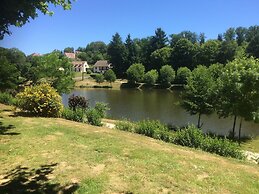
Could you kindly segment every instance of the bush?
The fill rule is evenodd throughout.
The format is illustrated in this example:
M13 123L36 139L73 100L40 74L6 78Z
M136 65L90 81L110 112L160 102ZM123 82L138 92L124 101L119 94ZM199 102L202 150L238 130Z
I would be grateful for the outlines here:
M167 87L170 86L173 81L174 81L175 77L175 73L174 69L170 66L168 65L164 65L166 66L162 66L160 70L160 73L159 80L162 85Z
M69 97L68 102L69 109L70 108L74 110L78 109L76 108L86 109L88 108L88 104L89 104L87 99L85 97L81 96L75 96L73 93L73 95Z
M126 120L124 121L120 121L116 122L115 126L116 128L117 129L125 131L134 132L134 124L131 122Z
M154 137L155 138L159 136L159 132L162 131L167 131L167 130L166 126L165 126L158 121L148 120L145 120L138 122L136 127L135 130L136 133L143 134L150 137Z
M89 68L87 71L87 75L88 73L89 75L93 73L92 72Z
M151 70L147 72L144 76L144 82L149 85L153 85L157 82L158 78L158 74L157 70Z
M108 105L104 103L98 102L95 104L95 108L94 108L98 113L101 117L102 118L106 117L106 111L109 110Z
M175 83L181 84L185 84L187 83L187 79L191 76L191 70L186 67L180 67L177 71L176 77L175 79Z
M16 97L18 101L18 107L22 109L22 110L38 116L52 117L56 117L61 116L62 111L63 107L61 97L54 88L52 88L49 84L45 83L42 83L42 84L34 86L26 87L24 91L17 94Z
M104 76L105 80L111 83L116 81L116 76L113 70L111 69L107 70L104 74Z
M203 134L201 130L192 125L182 130L180 130L174 133L173 137L171 140L171 142L179 145L191 147L200 149L211 153L215 153L219 155L227 157L231 157L241 159L243 158L243 155L238 146L238 144L226 138L221 138L214 136L212 137L206 134Z
M4 92L5 93L0 93L0 103L2 103L8 105L16 105L17 99L16 101L16 97L15 99L11 94Z
M98 111L94 108L90 109L87 111L87 119L89 124L97 126L102 126L101 118L102 120L102 118Z
M145 67L141 64L134 64L132 65L128 68L126 72L127 76L129 82L135 84L133 83L140 82L141 82L145 73Z
M86 111L83 109L78 108L74 110L72 110L68 108L64 108L64 110L62 112L62 118L69 120L75 121L78 122L87 122L87 118Z
M94 79L95 79L96 82L100 84L100 83L104 82L104 75L102 74L97 74Z

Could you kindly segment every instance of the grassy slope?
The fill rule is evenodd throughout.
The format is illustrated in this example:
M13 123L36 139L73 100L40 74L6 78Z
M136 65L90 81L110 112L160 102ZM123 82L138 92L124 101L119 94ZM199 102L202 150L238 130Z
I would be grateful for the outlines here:
M32 181L35 174L28 178L28 182L33 182L34 186L40 190L45 187L51 189L53 184L67 185L68 190L71 183L79 183L79 188L74 192L79 193L124 193L128 192L139 193L248 193L259 193L259 166L242 161L225 158L199 151L169 144L142 136L112 129L90 126L85 124L77 123L60 119L42 118L14 117L10 116L11 112L3 111L0 114L1 129L0 140L0 192L15 188L15 181L12 174L8 179L4 176L13 169L17 169L18 165L29 168L25 170L32 172L34 168L39 170L41 165L49 165L53 164L52 171L46 172L44 170L46 181L43 176L35 181L41 182L37 184ZM4 109L9 108L1 105L0 109ZM9 127L7 131L8 125L14 125Z

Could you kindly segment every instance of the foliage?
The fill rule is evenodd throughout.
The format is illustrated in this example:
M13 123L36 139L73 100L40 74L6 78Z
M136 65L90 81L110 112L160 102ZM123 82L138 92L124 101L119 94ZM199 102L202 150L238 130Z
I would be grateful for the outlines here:
M150 120L145 120L138 122L136 125L135 132L139 134L144 134L144 135L149 137L153 137L158 136L156 135L160 132L158 131L165 131L167 130L166 126L165 126L158 121Z
M121 37L117 32L112 38L112 40L108 46L107 53L109 57L109 60L112 64L117 77L119 77L123 76L126 71L128 67L126 64L126 59L127 53L126 48L123 42L122 41Z
M94 108L92 108L88 110L87 113L87 119L89 124L97 126L102 126L102 122L101 121L102 117L98 111Z
M249 43L246 50L249 55L252 56L259 58L259 31L258 34L254 37L252 39Z
M217 59L220 46L220 41L216 40L208 40L208 41L201 45L198 51L197 61L198 63L203 65L208 66L217 62Z
M143 79L146 84L150 85L154 85L158 79L158 72L155 70L151 70L149 71L145 74Z
M16 97L18 101L18 107L22 109L22 110L33 114L37 116L53 117L57 117L60 116L63 108L61 97L54 88L53 88L48 84L44 83L39 85L27 87L21 92L16 95Z
M136 42L133 40L131 38L130 34L129 34L126 39L125 44L127 56L126 59L126 68L131 67L129 66L135 63L138 63L140 61L139 56L138 48Z
M0 91L4 91L8 89L15 89L17 86L19 82L19 77L20 73L15 66L10 63L5 56L0 56Z
M187 81L188 79L191 75L191 70L186 67L180 67L177 71L175 81L175 83L182 84L187 84Z
M131 122L126 120L121 121L116 122L115 126L116 128L116 129L125 131L134 132L134 127L135 127L134 123Z
M77 108L74 110L73 110L69 108L64 108L61 115L62 115L62 118L69 120L75 121L78 122L87 122L86 111L85 109Z
M217 62L224 64L225 64L229 61L232 61L234 59L237 49L238 45L237 45L236 41L232 40L233 41L223 41L220 46L218 52Z
M202 114L209 114L213 112L213 98L215 97L213 94L214 90L213 90L215 83L210 73L206 67L202 66L198 66L197 68L193 70L191 75L188 79L187 81L187 85L185 85L185 91L183 94L183 99L182 106L192 115L198 114L199 115L198 122L198 128L202 127L201 126L200 122L200 118Z
M177 41L173 48L172 56L171 58L171 62L176 68L177 70L179 67L183 67L185 66L192 70L196 65L195 62L195 57L197 54L197 45L192 43L192 42L185 38L181 38L181 39Z
M0 103L2 103L8 105L14 105L18 104L15 102L17 102L16 98L14 98L11 94L6 92L2 93L0 91Z
M52 4L56 6L58 5L62 6L65 10L67 10L71 8L71 0L19 0L19 4L17 1L13 0L2 0L0 4L0 11L1 15L0 24L0 39L3 39L5 33L6 34L11 34L10 29L9 30L10 25L21 26L22 26L26 23L31 19L35 19L38 15L39 11L40 12L44 14L52 15L54 13L49 10L49 5Z
M126 73L127 73L127 77L129 82L132 83L141 82L143 78L145 72L145 68L144 67L142 64L135 64L131 65L128 69Z
M156 35L152 36L151 41L151 46L153 51L160 49L166 46L167 46L168 40L166 33L160 28L158 28L155 30L155 34Z
M71 69L72 65L68 58L64 56L57 52L52 52L54 53L49 54L39 57L32 57L31 61L32 67L32 75L27 78L33 82L33 84L38 83L46 82L48 83L57 90L59 94L65 93L69 93L69 92L74 86L74 73Z
M153 52L152 52L150 57L151 59L152 68L158 70L163 66L169 64L170 62L170 60L173 49L169 47L163 47L163 48L156 50Z
M171 84L174 80L175 78L175 73L174 69L170 66L168 65L164 65L166 66L162 66L162 68L160 70L159 80L161 84L167 87L171 85Z
M102 118L106 117L106 111L109 110L108 104L99 102L96 103L94 108L101 117Z
M68 101L68 105L70 109L74 110L74 111L79 108L83 109L87 109L89 104L87 99L85 97L81 96L75 96L73 93L73 95L69 97Z
M111 69L107 70L104 74L104 79L109 82L111 83L116 81L116 76L113 70Z
M208 136L210 135L203 134L201 130L196 128L196 127L192 125L184 129L176 131L172 139L172 143L178 144L179 145L191 147L200 149L211 153L215 153L219 155L227 157L231 157L241 159L244 157L240 149L237 144L225 138L219 138L215 136L214 137Z
M99 84L104 82L104 75L102 74L96 74L94 79L95 79L96 82L99 83Z
M74 48L72 47L66 47L64 50L64 52L70 53L74 53Z

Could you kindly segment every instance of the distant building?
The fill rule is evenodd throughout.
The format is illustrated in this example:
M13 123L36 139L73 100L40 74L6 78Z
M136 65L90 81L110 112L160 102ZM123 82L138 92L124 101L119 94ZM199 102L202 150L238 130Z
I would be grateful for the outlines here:
M74 61L72 62L74 69L74 71L77 72L86 72L88 68L89 69L90 68L87 62L88 61Z
M64 55L70 59L75 60L76 58L76 54L75 53L71 53L65 52Z
M103 73L108 70L111 69L111 64L107 62L109 61L106 60L100 60L96 62L93 67L93 72L96 73Z
M43 56L41 54L37 53L33 53L29 56Z

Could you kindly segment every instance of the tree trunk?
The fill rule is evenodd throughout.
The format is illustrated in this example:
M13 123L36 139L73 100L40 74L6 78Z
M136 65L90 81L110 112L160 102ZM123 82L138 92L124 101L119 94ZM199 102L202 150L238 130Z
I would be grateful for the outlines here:
M196 127L200 128L201 126L200 127L201 114L199 112L198 121L198 126Z
M244 118L241 117L239 128L238 141L240 146L241 140L241 134L242 120Z
M232 132L232 137L234 140L235 136L235 129L237 116L235 114L234 119L234 120Z
M84 79L84 72L82 72L82 82Z

